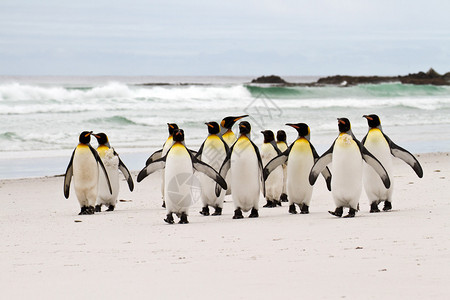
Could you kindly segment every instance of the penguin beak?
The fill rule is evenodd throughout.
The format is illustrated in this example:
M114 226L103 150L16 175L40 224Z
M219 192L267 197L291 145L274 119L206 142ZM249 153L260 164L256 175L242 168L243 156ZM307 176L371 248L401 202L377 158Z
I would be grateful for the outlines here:
M367 115L364 115L362 116L368 120L373 121L373 118Z
M88 132L86 135L85 133L85 137L91 136L90 135L94 132L92 131Z
M237 117L234 119L234 123L235 122L243 118L248 116L249 115L245 115Z
M169 123L167 123L168 126L173 129L174 128L173 125L172 125Z
M337 119L339 124L345 124L347 123L343 120L339 118Z
M215 127L209 123L205 123L206 125L212 128Z
M296 129L300 129L299 128L297 125L289 123L288 123L284 125L290 126Z

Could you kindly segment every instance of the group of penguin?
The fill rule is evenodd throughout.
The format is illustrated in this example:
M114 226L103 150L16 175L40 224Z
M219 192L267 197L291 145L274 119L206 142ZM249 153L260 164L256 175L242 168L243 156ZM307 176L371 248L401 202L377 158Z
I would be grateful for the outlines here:
M238 137L233 133L232 128L235 123L249 115L225 117L221 122L207 122L208 135L197 152L185 146L183 130L174 123L168 123L169 136L161 149L155 152L147 159L145 167L138 173L137 182L141 181L149 175L162 169L161 193L167 214L164 221L170 224L175 222L173 214L177 216L181 224L188 224L188 211L193 202L193 188L195 179L199 181L202 206L201 215L210 216L209 206L215 209L212 215L221 215L225 196L231 194L235 208L233 219L242 219L247 211L249 219L259 217L259 201L261 192L268 202L263 207L281 206L281 202L289 202L289 213L297 214L296 204L302 214L308 214L314 185L321 173L337 207L328 213L341 218L345 207L349 212L343 217L354 217L359 208L359 201L363 184L370 203L370 213L380 212L379 203L384 202L383 211L392 210L392 156L399 158L411 166L419 178L423 177L423 171L419 162L411 153L397 145L383 132L379 117L373 114L362 116L367 119L369 130L361 142L352 133L350 121L346 118L337 118L339 133L329 149L320 156L310 141L310 128L306 123L285 124L297 130L298 136L290 146L286 141L286 132L279 130L276 137L271 130L260 131L264 136L264 141L260 148L250 139L251 125L246 121L240 121ZM133 181L129 171L109 143L106 134L83 131L79 138L79 143L74 150L65 174L64 185L64 196L68 198L72 176L76 194L81 207L81 214L90 214L101 211L101 206L105 204L111 212L116 205L119 186L119 169L128 182L129 190L133 191ZM99 145L96 151L90 144L91 134L97 139ZM199 174L193 175L196 170Z

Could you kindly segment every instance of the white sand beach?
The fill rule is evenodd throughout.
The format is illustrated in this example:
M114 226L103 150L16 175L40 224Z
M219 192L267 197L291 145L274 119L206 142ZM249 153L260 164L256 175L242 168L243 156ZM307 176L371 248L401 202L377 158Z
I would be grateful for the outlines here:
M153 174L140 183L135 183L135 192L129 192L125 180L121 181L120 198L128 202L119 202L114 212L103 212L88 216L78 216L79 205L72 187L69 200L63 198L63 177L0 180L0 271L1 299L273 299L277 298L290 299L450 299L450 153L431 153L418 156L424 170L424 177L420 180L410 167L398 159L394 161L395 187L392 211L370 214L368 201L363 191L356 219L339 219L327 213L336 207L321 177L315 187L309 215L289 215L287 203L277 208L261 208L259 219L232 220L233 206L231 197L227 196L222 216L204 217L198 213L202 204L198 202L190 209L189 224L185 225L164 223L165 211L161 206L160 174Z

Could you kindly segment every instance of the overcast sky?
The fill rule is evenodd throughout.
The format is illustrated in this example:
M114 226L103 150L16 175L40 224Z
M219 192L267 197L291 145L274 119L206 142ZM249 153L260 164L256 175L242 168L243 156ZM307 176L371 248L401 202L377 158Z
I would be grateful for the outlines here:
M265 75L330 75L339 74L362 75L395 75L427 70L431 67L442 73L450 71L450 0L411 0L407 1L389 0L314 0L264 1L234 0L208 1L196 0L186 1L156 0L0 0L0 74L7 75Z

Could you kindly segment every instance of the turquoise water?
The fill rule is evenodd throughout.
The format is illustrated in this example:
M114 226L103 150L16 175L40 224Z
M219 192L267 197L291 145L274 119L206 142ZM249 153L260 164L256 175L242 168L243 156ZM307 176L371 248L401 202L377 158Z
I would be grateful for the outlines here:
M361 115L375 113L380 116L384 130L394 141L415 153L424 152L450 151L450 87L402 85L398 83L344 87L331 86L321 87L286 87L249 85L251 78L241 77L56 77L15 78L1 77L0 84L0 178L53 175L63 173L81 131L90 130L107 133L114 148L129 160L129 168L136 170L142 168L146 155L160 148L167 135L166 122L176 122L185 130L187 146L195 149L199 147L207 132L204 122L216 120L220 121L224 116L249 114L248 121L253 125L253 138L257 144L262 142L260 131L266 129L285 129L291 142L296 136L295 130L283 124L290 122L307 122L311 129L311 141L321 153L330 146L337 134L337 117L346 117L351 120L354 134L361 139L367 131L367 122ZM292 82L308 82L316 79L299 77L288 79ZM168 83L163 85L139 85L143 83Z

